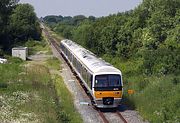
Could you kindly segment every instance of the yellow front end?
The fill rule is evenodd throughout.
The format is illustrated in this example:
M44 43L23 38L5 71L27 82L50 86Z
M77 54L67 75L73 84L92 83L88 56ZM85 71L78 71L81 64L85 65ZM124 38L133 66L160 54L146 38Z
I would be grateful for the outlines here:
M101 108L115 108L119 106L117 105L119 105L122 98L122 91L95 91L94 93L95 99L95 103L96 107Z
M118 98L122 98L122 91L95 91L95 98L97 99L101 99L105 97L109 97Z

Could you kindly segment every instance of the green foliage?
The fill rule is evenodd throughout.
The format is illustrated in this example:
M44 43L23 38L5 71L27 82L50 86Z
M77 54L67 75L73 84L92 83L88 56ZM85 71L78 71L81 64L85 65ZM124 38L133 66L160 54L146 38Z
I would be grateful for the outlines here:
M38 86L38 85L44 83L42 84L46 85L51 81L51 77L49 71L50 70L46 67L42 65L33 65L31 66L27 68L26 67L27 75L26 80L33 83L35 86L35 87Z
M87 24L91 22L93 22L97 19L93 16L89 16L88 18L83 15L79 15L72 17L68 16L64 16L64 17L60 15L61 16L56 16L52 15L48 16L47 16L42 19L56 32L62 36L69 39L72 39L73 37L78 38L77 33L79 33L73 30L80 30L76 28L78 26L82 24L80 23L85 23ZM87 32L86 30L85 32ZM75 32L76 34L74 34Z
M9 15L10 15L13 8L16 4L16 2L19 2L15 0L1 0L0 3L0 47L5 48L3 47L8 45L7 40L9 41L9 35L8 37L9 33L8 35L9 31L9 24L8 26L9 20Z
M17 58L11 58L7 60L9 61L7 62L11 62L8 64L0 64L0 76L1 74L0 79L0 83L3 82L7 82L5 83L13 81L17 81L18 77L18 74L21 73L22 69L22 66L21 68L20 63L22 63L22 60L21 60Z
M45 17L42 19L46 22L51 23L51 24L56 23L63 20L63 17L61 16L50 15Z
M45 52L50 53L50 49L51 50L49 46L45 40L44 38L43 40L39 41L32 40L28 40L25 44L26 48L27 46L29 50L28 49L28 54L31 55L35 54L39 52Z
M13 13L10 17L10 25L12 29L11 30L13 34L14 37L22 40L26 40L30 38L35 39L39 39L40 37L40 32L37 32L41 29L37 29L39 26L37 20L35 12L34 14L34 9L31 5L27 4L18 4L14 10L11 12Z
M61 64L58 58L54 57L49 59L46 61L46 62L48 66L52 69L59 70L61 69L60 64Z
M180 58L180 50L178 49L177 49L173 51L169 49L163 48L161 48L157 50L145 51L144 54L144 58L143 67L142 65L144 72L145 73L149 75L152 74L157 74L155 73L162 74L167 74L171 73L178 74L180 69L180 64L179 66Z
M123 74L125 90L130 89L135 89L135 95L124 95L128 98L127 100L140 112L143 117L151 122L179 122L180 117L179 116L180 111L179 108L180 97L179 93L180 89L179 83L180 65L180 0L143 0L142 4L137 7L133 10L108 16L90 20L90 18L84 19L79 19L78 23L65 23L59 22L52 27L57 33L71 39L95 53L121 70ZM65 36L63 33L66 28L69 33Z
M10 64L0 64L0 95L1 97L0 102L0 106L6 107L2 109L0 113L0 122L5 122L16 121L21 122L25 120L28 122L36 122L38 121L47 123L51 122L55 123L64 122L76 122L81 123L82 121L80 115L76 111L73 105L73 101L71 93L68 90L61 77L56 74L54 78L49 71L49 65L32 64L30 63L25 65L21 63L19 63L17 58L9 58ZM51 62L53 65L57 63L57 59L53 59ZM55 69L50 67L51 71ZM23 115L26 114L27 116Z
M104 54L108 54L128 60L136 58L136 59L143 58L143 64L141 67L141 71L145 74L160 74L179 73L179 64L178 66L179 58L179 47L180 42L179 29L180 2L177 0L170 1L172 0L144 0L142 4L140 5L134 10L128 12L120 13L116 15L112 15L96 19L93 21L80 15L73 17L68 20L78 20L78 23L75 21L71 23L58 22L54 28L54 30L66 38L69 38L75 41L79 44L89 49L101 57Z
M79 24L87 18L83 15L78 15L73 17L74 25L78 25Z
M71 94L66 87L65 83L63 82L62 78L57 75L55 75L54 78L54 82L57 93L58 96L61 97L60 104L62 105L59 105L59 108L62 109L58 111L59 118L61 122L80 123L82 122L82 119L81 119L79 114L75 111L75 109L73 105L72 95Z
M16 64L20 64L24 62L23 61L21 58L15 57L9 57L8 59L8 63Z
M84 22L78 26L78 27L74 29L72 33L73 35L73 39L77 41L77 43L78 43L85 47L91 47L90 44L91 46L91 42L89 38L90 37L89 34L90 36L89 29L91 22L87 21Z
M56 118L57 118L56 110L54 100L55 91L50 83L51 77L47 69L44 69L44 66L39 66L39 65L32 67L33 71L27 70L29 68L25 69L24 70L23 64L18 64L11 61L11 64L0 64L0 96L2 97L0 101L0 105L6 107L11 107L5 110L1 110L0 120L1 122L6 121L8 122L14 120L15 121L22 122L21 115L26 114L27 114L27 116L22 118L24 119L25 118L27 122L30 122L40 120L44 122L50 121L56 123L58 122ZM48 84L43 80L47 80L43 78L48 78ZM34 75L33 77L30 75ZM36 80L38 81L33 81ZM7 113L10 112L12 113ZM30 113L31 115L28 114Z
M41 30L39 24L37 20L36 13L35 15L34 9L31 5L27 4L16 4L20 1L18 0L1 0L0 3L0 45L1 49L6 51L10 51L13 46L17 44L21 44L25 42L29 39L34 39L39 40L41 36Z
M143 77L143 78L139 76L134 78L131 77L129 80L130 81L135 79L138 80L145 78L146 82L148 79L148 85L146 85L144 89L140 90L137 89L138 87L136 83L130 84L129 83L129 88L134 89L135 89L135 95L131 95L127 97L135 103L137 109L145 119L149 119L150 122L179 122L180 120L179 113L180 111L178 107L179 107L180 96L179 93L180 89L180 85L179 84L175 84L174 86L173 80L174 81L174 76L170 75L169 76L163 77ZM175 81L180 81L179 79L179 75L178 77L175 77L176 79Z
M74 28L74 27L70 25L62 24L61 23L57 25L58 26L54 28L54 31L58 32L58 33L64 37L68 38L72 38L72 31Z

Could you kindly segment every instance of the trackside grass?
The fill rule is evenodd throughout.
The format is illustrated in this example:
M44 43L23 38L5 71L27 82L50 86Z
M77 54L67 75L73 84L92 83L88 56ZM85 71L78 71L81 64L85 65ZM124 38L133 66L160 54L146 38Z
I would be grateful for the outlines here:
M28 62L28 64L24 62L17 58L10 58L8 64L0 64L0 122L17 122L40 123L56 123L67 122L72 123L77 122L79 123L83 121L80 116L77 112L73 104L73 98L71 94L67 89L62 79L59 75L54 75L56 74L49 71L58 71L60 68L60 62L55 58L47 60L46 63L39 64ZM58 69L54 68L58 67Z
M28 47L29 51L29 55L33 55L37 53L38 52L44 52L49 55L50 54L52 54L52 52L50 48L46 39L42 39L42 41L28 40L30 41L26 42L25 46Z
M168 75L169 76L153 77L146 77L144 81L149 81L145 83L147 84L141 84L144 83L143 81L139 80L140 82L134 81L138 84L130 85L129 88L132 88L136 90L136 92L135 94L131 96L126 96L132 101L133 101L136 108L141 114L145 119L149 119L150 122L156 123L157 122L158 123L166 121L167 122L178 123L180 120L179 114L180 112L179 105L180 107L180 84L176 82L180 80L180 76ZM128 80L131 81L131 80L133 77Z
M60 62L57 58L51 58L47 60L46 63L51 70L53 71L51 75L54 83L55 91L56 89L56 94L59 99L59 104L61 105L57 105L58 109L61 109L59 110L58 111L58 117L62 122L79 123L83 122L81 118L79 113L76 110L73 103L73 98L71 94L67 88L64 82L63 81L62 77L57 74L58 73L57 71L61 69L60 66L61 63Z
M1 86L0 89L0 122L33 122L37 123L42 122L48 123L51 122L58 123L57 115L56 110L55 96L55 92L51 83L51 78L49 73L47 69L43 66L28 66L24 67L21 63L13 63L9 64L6 64L0 65L0 74L1 74L0 78L0 82L6 84L6 86Z
M62 63L56 58L54 57L52 58L51 58L46 61L46 66L47 64L49 68L55 70L60 70L61 68L60 64Z
M80 114L78 114L75 108L73 103L73 99L71 93L67 90L66 86L63 81L61 77L57 75L55 75L54 78L54 82L58 97L60 97L60 102L61 106L60 104L59 107L61 110L59 110L59 113L58 111L61 121L62 119L62 122L80 123L82 122L82 120L80 116Z

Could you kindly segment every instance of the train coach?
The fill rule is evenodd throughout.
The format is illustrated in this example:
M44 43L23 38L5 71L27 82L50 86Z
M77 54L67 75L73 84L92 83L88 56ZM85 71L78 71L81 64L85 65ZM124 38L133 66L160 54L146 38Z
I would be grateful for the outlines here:
M110 64L99 58L92 53L81 46L70 40L65 39L60 42L60 48L61 52L64 57L69 63L78 76L81 80L86 88L90 94L92 98L92 104L97 107L100 108L113 108L118 107L122 98L123 90L122 74L121 71L114 67Z

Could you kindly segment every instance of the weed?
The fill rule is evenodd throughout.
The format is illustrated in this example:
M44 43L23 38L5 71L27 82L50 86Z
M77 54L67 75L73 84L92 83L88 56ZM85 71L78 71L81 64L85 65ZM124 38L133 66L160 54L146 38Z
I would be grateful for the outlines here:
M59 113L58 113L60 118L61 118L62 121L71 122L75 122L79 123L83 121L82 120L79 114L77 113L75 108L74 107L72 96L71 94L66 87L66 86L63 81L62 78L57 75L56 75L52 78L54 78L54 82L56 90L56 92L58 96L59 98L60 96L60 105L61 103L60 109L61 109Z
M53 58L48 59L46 62L47 64L50 68L50 69L59 70L61 69L60 63L61 64L58 58L53 57Z

